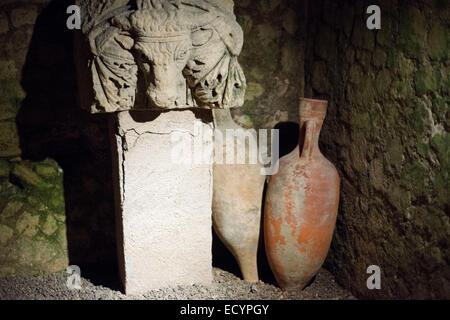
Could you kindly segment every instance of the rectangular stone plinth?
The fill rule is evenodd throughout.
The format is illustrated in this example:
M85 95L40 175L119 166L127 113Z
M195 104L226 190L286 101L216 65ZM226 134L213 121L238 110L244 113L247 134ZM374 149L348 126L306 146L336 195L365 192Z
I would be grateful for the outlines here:
M198 121L191 110L159 113L143 112L132 113L122 112L113 115L111 130L116 171L114 177L116 187L117 231L119 258L119 267L126 294L139 294L152 289L183 284L208 283L212 282L212 243L211 224L212 172L211 161L204 161L212 157L212 152L208 146L212 143L210 137L198 133L195 127L210 128L210 124ZM173 148L188 150L194 150L194 145L203 147L203 161L188 161L179 164L179 159L173 159ZM173 134L179 134L178 139L173 139Z

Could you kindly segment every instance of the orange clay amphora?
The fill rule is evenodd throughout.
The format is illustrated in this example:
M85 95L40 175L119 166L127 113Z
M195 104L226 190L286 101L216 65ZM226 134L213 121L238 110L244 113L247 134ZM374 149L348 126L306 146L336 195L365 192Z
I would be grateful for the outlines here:
M340 180L336 169L332 163L325 158L319 149L318 142L320 132L327 108L327 101L308 99L300 99L300 126L299 145L290 153L279 160L279 171L271 177L267 191L264 208L264 232L266 252L270 266L280 287L286 290L302 290L319 270L327 255L334 231L338 208Z

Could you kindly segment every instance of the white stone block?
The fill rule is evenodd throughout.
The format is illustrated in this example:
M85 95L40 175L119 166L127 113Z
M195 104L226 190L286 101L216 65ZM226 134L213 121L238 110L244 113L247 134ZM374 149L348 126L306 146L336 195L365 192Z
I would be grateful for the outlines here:
M111 115L114 119L111 124L113 139L113 149L116 159L114 179L116 184L117 232L120 271L126 294L139 294L152 289L170 286L199 283L210 283L212 279L212 244L211 221L212 185L212 162L176 164L172 158L173 142L170 135L176 132L186 132L187 140L183 140L184 146L189 149L196 143L202 146L207 159L212 159L211 138L194 132L195 115L191 110L162 112L155 118L158 113L140 112L130 113L126 111ZM200 122L202 128L211 128L211 123Z

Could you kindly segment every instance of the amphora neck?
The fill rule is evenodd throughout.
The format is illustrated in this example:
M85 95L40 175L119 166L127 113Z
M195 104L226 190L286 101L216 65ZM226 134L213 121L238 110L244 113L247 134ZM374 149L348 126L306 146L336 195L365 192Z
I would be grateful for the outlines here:
M301 98L299 106L299 131L299 145L300 157L304 159L308 159L319 156L321 154L319 148L318 142L323 121L326 115L328 101L321 100Z

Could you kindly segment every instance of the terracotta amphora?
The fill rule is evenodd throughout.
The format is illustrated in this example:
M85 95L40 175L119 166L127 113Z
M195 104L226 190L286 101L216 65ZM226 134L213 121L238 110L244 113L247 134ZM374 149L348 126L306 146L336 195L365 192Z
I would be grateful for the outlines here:
M223 158L223 163L213 163L213 191L212 220L214 229L220 239L230 251L238 262L244 281L258 282L257 257L258 242L260 231L262 204L262 195L266 176L261 171L262 166L257 163L251 164L246 160L244 165L236 163L238 140L237 138L235 146L230 146L235 149L233 161L226 162L226 130L244 130L233 121L229 109L213 109L215 129L214 142L215 151L222 150ZM255 130L247 132L251 135L256 143ZM217 130L222 133L223 141L217 138Z
M264 233L266 254L271 268L280 287L286 290L302 290L319 270L325 260L333 235L338 210L340 178L334 165L323 156L319 149L318 143L320 132L327 108L327 101L308 99L300 99L300 124L299 145L291 152L279 160L279 171L271 177L268 186L264 207Z

